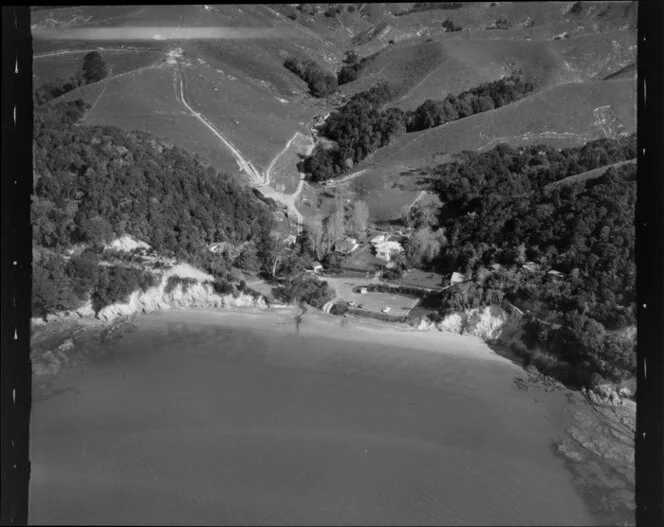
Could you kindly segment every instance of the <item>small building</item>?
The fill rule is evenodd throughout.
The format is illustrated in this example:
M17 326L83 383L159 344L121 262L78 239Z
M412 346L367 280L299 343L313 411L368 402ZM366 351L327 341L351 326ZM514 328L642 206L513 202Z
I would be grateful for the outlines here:
M552 269L547 272L547 274L552 276L555 278L561 278L565 276L562 272L555 270Z
M368 291L367 292L367 287L361 287L360 290L360 294L365 295L366 295Z
M462 283L467 280L464 274L457 272L453 272L450 279L450 285L452 285Z
M323 270L323 265L319 262L313 262L311 269L312 269L313 273L317 273Z

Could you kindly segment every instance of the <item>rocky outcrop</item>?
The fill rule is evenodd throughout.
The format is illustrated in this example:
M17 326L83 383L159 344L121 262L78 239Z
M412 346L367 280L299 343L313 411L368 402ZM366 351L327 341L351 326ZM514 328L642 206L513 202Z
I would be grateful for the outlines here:
M120 304L115 304L105 307L96 314L97 318L104 321L109 321L121 317L141 313L145 313L174 308L198 308L219 309L245 307L267 308L267 305L263 297L256 298L252 295L241 293L236 296L231 294L221 295L215 292L212 283L212 276L206 277L206 281L200 281L190 285L177 284L171 291L166 292L167 279L174 274L165 273L159 285L144 292L138 290L132 294L128 302Z
M622 406L626 399L632 398L632 393L630 389L624 387L617 389L613 386L608 384L602 384L590 389L583 388L582 393L590 402L597 405Z
M476 336L488 342L498 342L508 345L521 337L521 316L518 312L510 313L496 305L471 309L449 315L435 325L439 331L448 331Z

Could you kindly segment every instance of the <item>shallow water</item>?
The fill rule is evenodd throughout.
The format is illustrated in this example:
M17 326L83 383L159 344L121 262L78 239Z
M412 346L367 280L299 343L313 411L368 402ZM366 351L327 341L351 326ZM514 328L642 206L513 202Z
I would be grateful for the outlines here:
M261 328L233 327L233 317L163 313L140 318L138 329L96 355L94 360L64 373L56 380L52 398L35 402L32 419L30 523L117 524L397 524L588 525L594 523L562 462L551 452L551 442L561 437L563 394L528 394L513 388L512 378L519 372L511 363L409 349L397 338L393 347L374 342L370 334L351 327L319 327L305 318L297 335L292 319L269 317L244 318ZM478 346L475 341L452 339L445 346ZM355 335L365 335L365 342L354 342Z

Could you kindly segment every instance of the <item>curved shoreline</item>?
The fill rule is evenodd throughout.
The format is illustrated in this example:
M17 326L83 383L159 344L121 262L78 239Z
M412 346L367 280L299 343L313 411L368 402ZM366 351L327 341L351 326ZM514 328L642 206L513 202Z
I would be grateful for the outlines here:
M313 310L300 304L276 308L234 307L219 309L200 307L179 307L105 321L85 317L64 319L39 326L33 330L38 338L33 342L34 384L38 391L37 397L49 397L53 392L53 384L60 371L94 358L95 351L111 346L125 334L137 328L175 322L179 324L214 325L222 324L249 330L291 332L302 338L325 338L347 343L350 353L362 353L362 343L383 346L389 355L407 357L404 350L414 353L413 359L425 356L420 353L439 353L454 357L501 363L512 369L516 388L531 392L535 398L543 397L551 388L524 369L519 360L498 352L478 337L433 329L426 330L354 317L345 319ZM591 509L604 523L613 522L618 512L602 511L602 505L608 497L623 519L633 510L633 443L627 438L618 442L614 436L616 426L633 419L634 407L632 402L613 409L598 406L579 392L561 388L568 400L561 430L566 430L567 439L550 445L567 466L579 490L585 497Z

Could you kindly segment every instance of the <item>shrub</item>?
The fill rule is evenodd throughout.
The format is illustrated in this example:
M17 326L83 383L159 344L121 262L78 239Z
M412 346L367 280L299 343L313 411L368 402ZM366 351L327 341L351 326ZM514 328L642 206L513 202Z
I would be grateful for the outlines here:
M328 286L327 282L318 279L310 275L300 275L288 280L285 284L274 289L274 294L276 298L286 303L305 302L310 305L319 308L334 297L334 291Z
M284 62L284 66L297 75L308 84L310 91L313 96L318 98L325 97L333 93L338 89L338 85L336 77L322 68L315 62L309 59L299 60L293 57L289 57Z
M232 294L235 290L234 286L230 283L222 279L216 278L213 284L214 291L220 295L225 295Z
M344 301L340 301L338 302L337 302L331 307L330 312L331 314L340 316L345 315L348 311L350 307L348 302Z
M174 290L180 284L183 292L186 293L189 287L199 282L196 279L187 277L182 277L175 275L171 275L168 279L164 290L167 295Z
M110 267L100 267L98 281L92 296L94 311L98 311L104 307L116 303L123 303L127 301L132 293L139 289L146 290L154 284L156 279L150 272L134 268L121 266L114 266Z

